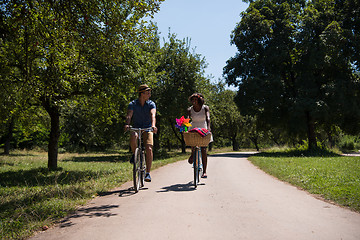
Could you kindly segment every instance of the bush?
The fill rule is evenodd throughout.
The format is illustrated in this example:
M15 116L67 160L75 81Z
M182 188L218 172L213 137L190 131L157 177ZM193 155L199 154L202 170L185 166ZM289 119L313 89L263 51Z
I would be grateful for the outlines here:
M359 137L355 136L347 135L345 135L340 138L339 146L340 150L344 152L353 151L360 149L360 141Z

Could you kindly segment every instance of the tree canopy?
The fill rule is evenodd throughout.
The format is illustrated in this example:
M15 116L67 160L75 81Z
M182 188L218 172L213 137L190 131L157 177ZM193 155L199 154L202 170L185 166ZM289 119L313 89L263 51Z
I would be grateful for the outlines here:
M158 106L158 114L160 130L162 132L161 128L171 133L166 134L163 132L166 136L164 140L167 141L175 137L181 143L183 151L185 151L185 143L177 129L175 129L175 119L183 116L187 117L187 109L189 105L188 97L198 89L198 83L204 80L203 73L206 66L204 58L200 55L195 53L191 47L191 43L189 39L180 40L176 38L176 34L169 33L168 37L160 51L157 70L158 76L158 80L154 87L154 91L153 98L155 99Z
M9 92L16 87L21 93L20 100L23 104L42 106L50 116L51 126L48 149L49 155L49 168L53 169L57 168L57 151L60 132L60 124L59 120L62 107L66 101L80 95L99 95L115 91L114 86L118 87L124 84L136 85L138 77L137 66L146 60L146 55L140 54L143 47L153 39L154 33L152 26L141 21L143 17L150 16L157 11L162 0L148 1L144 0L112 1L85 0L65 1L1 1L0 9L1 31L2 29L0 56L3 92ZM122 73L120 78L109 78L107 74L120 71ZM8 115L12 113L4 109ZM123 84L119 84L122 80Z
M267 128L284 126L287 131L301 136L307 134L309 147L316 146L316 127L338 125L352 133L360 131L359 125L360 113L359 103L358 48L358 20L354 16L359 14L359 4L351 1L316 0L312 1L281 1L257 0L251 2L248 9L241 14L242 19L236 26L231 36L232 44L236 45L238 51L236 55L228 60L224 73L228 84L232 84L239 87L236 100L242 114L256 116L257 121ZM351 11L348 6L353 6Z

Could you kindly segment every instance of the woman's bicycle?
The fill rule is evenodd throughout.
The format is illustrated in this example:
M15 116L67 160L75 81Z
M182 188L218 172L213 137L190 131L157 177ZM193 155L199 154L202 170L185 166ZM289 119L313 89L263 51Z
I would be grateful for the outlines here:
M196 188L200 181L200 177L202 173L203 169L202 166L202 162L201 147L204 147L208 145L210 141L211 137L211 133L205 136L201 136L197 133L193 132L185 132L183 133L185 144L188 146L194 147L193 160L194 181L193 183L195 188Z
M194 179L194 187L196 188L198 184L200 181L200 177L202 173L203 169L202 168L202 161L201 148L198 146L196 146L194 150L193 161Z
M145 152L145 149L142 143L142 133L145 132L149 132L153 131L153 127L147 128L136 128L130 127L130 131L132 132L136 132L138 136L138 141L137 148L135 149L133 165L133 179L134 189L136 193L144 186L145 178L146 164L144 150Z

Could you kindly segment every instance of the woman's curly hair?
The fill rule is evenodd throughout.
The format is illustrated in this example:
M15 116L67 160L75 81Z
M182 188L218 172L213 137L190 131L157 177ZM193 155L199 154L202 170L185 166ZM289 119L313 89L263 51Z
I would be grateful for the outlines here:
M205 101L204 96L200 93L194 93L189 97L189 101L191 102L193 98L197 98L199 103L201 106L203 105Z

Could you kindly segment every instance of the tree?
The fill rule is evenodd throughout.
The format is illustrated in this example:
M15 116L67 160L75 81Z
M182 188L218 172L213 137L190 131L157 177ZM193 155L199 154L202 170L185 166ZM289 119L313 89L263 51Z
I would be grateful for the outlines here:
M332 125L342 125L343 129L356 128L360 114L358 106L358 98L359 84L352 65L353 54L348 46L350 40L345 34L348 30L344 28L342 21L343 16L337 14L336 1L312 1L304 10L300 18L300 27L297 38L297 48L300 53L296 68L297 76L297 89L298 103L305 110L307 119L311 122L312 128L315 128L315 124ZM314 133L311 137L315 139ZM359 131L359 129L352 132Z
M235 92L230 90L226 90L223 82L219 82L208 98L209 100L206 102L209 104L211 112L211 120L212 132L214 135L216 141L220 142L220 139L225 139L230 140L234 151L238 151L240 147L238 137L240 133L243 129L243 118L240 113L234 101L234 98L236 94Z
M187 116L187 109L189 105L188 98L190 95L196 91L196 83L200 82L203 78L204 69L206 65L204 59L198 54L192 51L190 47L190 42L188 39L180 40L176 39L176 35L169 33L168 40L161 49L158 61L159 65L157 69L158 74L158 80L154 88L154 92L153 97L157 105L159 122L158 126L166 125L171 129L173 134L182 144L182 151L185 152L185 143L181 135L177 129L175 129L175 119L181 117L182 115ZM160 128L158 133L165 135Z
M108 90L118 82L119 78L110 83L104 80L101 68L106 67L117 66L134 73L139 62L139 57L135 56L138 44L145 44L152 35L147 26L141 23L141 19L146 16L150 16L159 9L159 4L164 0L148 1L143 0L109 1L88 0L62 1L17 1L3 1L0 6L2 22L1 27L5 32L2 36L1 55L2 61L7 63L6 67L12 69L12 75L7 77L23 87L22 91L29 99L29 104L41 106L47 111L51 120L51 127L48 148L48 168L57 169L58 142L60 134L60 118L61 110L66 101L78 95L96 95ZM124 75L122 80L134 81L131 77Z
M4 143L4 154L8 155L10 150L10 142L12 138L15 119L16 113L15 108L16 110L16 100L11 97L12 95L16 96L16 90L15 86L11 86L13 87L7 91L6 90L2 85L0 88L0 97L1 101L0 110L0 130L2 138L1 139L0 144ZM6 75L4 74L0 74L1 80L1 84L4 84L5 80L2 76ZM3 65L4 64L0 64L2 67Z
M228 61L224 71L227 83L239 86L236 100L243 114L255 116L258 122L262 122L262 126L282 127L293 133L302 135L307 134L309 148L316 147L316 126L327 123L332 125L345 123L350 116L352 120L360 119L359 108L354 106L358 101L359 86L357 78L354 74L354 54L349 51L346 42L344 32L347 32L341 20L342 16L338 15L335 6L335 1L330 0L312 1L269 1L260 0L252 1L246 12L242 13L242 17L232 34L232 43L238 47L238 53ZM350 99L351 104L346 104L346 99Z

